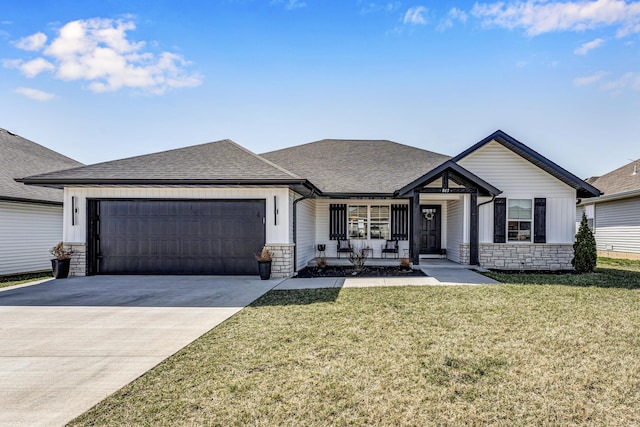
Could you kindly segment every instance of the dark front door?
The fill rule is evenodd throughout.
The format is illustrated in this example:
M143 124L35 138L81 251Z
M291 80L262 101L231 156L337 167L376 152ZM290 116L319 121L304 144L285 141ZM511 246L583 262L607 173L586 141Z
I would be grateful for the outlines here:
M254 256L265 243L265 200L95 200L90 204L91 226L90 274L258 274L258 268Z
M421 219L422 227L420 253L423 254L439 254L441 251L441 209L440 205L420 205L421 215Z

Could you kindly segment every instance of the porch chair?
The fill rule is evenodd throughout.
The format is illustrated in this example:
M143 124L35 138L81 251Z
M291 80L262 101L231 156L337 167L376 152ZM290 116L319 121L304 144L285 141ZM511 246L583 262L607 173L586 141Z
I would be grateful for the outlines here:
M393 254L395 258L398 258L398 253L399 245L398 240L387 240L385 245L383 245L382 250L382 257L385 258L387 257L387 254Z
M339 259L343 253L349 254L354 251L351 245L350 240L339 240L341 239L337 240L337 255Z

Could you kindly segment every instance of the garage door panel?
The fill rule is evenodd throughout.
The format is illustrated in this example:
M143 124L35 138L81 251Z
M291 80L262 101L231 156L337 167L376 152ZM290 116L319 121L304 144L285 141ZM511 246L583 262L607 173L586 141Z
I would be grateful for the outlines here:
M263 220L265 212L264 200L195 200L185 201L171 200L167 201L131 200L100 200L98 209L99 215L97 234L97 252L95 256L96 273L103 274L258 274L257 265L253 255L260 250L265 241L265 230Z

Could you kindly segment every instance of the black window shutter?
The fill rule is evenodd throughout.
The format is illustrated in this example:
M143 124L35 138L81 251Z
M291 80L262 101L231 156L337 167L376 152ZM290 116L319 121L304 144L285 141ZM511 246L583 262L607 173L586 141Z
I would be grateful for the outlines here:
M546 198L534 198L534 243L546 243Z
M494 243L506 243L506 198L496 198L494 201Z
M408 240L408 205L403 205L395 204L391 206L391 240Z
M347 239L347 204L330 204L330 233L329 237L331 240Z

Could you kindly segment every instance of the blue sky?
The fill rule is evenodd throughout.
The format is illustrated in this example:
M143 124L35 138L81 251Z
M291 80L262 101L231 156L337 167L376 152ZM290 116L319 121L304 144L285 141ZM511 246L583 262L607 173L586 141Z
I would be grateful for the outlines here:
M640 156L640 2L616 0L471 2L270 0L184 1L136 1L104 0L99 2L59 1L5 2L0 13L0 126L80 161L92 163L228 138L258 153L326 138L389 139L453 156L499 128L583 178L603 174Z

